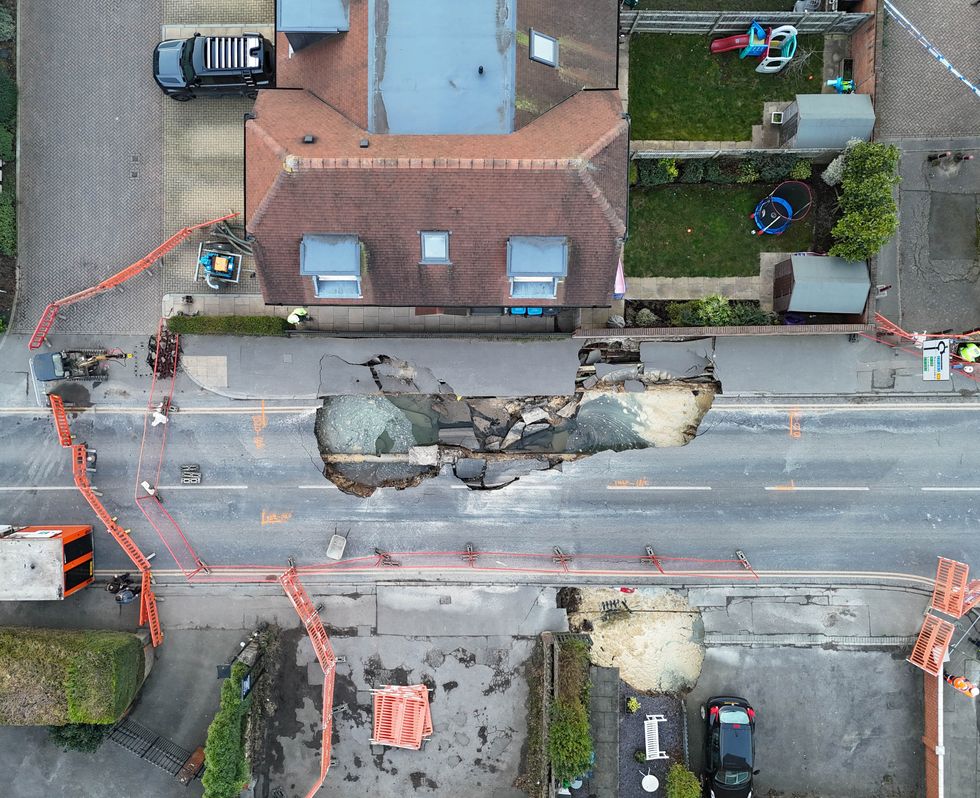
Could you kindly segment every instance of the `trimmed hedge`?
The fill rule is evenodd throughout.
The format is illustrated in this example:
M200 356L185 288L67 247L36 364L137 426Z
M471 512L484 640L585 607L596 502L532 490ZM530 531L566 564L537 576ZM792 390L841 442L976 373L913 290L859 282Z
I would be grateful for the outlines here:
M205 745L205 760L206 768L201 780L204 787L204 798L234 798L239 795L250 779L250 770L244 747L244 727L247 716L248 701L241 699L242 682L249 669L242 663L238 662L233 665L230 677L224 680L221 687L219 710L209 727Z
M5 628L0 630L0 725L112 724L119 719L135 697L143 678L145 665L142 642L131 633L109 631Z
M863 261L876 255L898 228L898 211L892 192L893 186L900 181L897 172L899 153L895 146L869 142L858 142L844 152L840 205L843 214L832 230L834 242L829 254L851 261Z
M291 329L291 325L283 318L271 316L176 316L168 320L168 327L171 331L181 334L259 336L281 336Z

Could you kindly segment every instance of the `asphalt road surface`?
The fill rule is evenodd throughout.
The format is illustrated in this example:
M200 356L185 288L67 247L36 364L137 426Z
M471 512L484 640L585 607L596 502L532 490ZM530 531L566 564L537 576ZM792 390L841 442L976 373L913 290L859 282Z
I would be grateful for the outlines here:
M977 410L968 406L899 408L879 404L865 409L801 409L795 436L786 411L761 408L715 408L706 417L695 440L686 447L600 454L557 471L536 473L498 491L472 491L447 475L405 491L380 490L368 500L346 495L322 478L313 430L313 408L259 411L246 408L181 412L172 417L163 465L156 483L164 503L200 557L210 564L283 564L290 555L300 564L321 563L332 532L348 533L347 556L369 555L376 547L391 551L456 551L469 542L479 550L550 554L555 545L571 555L599 552L638 556L649 544L661 556L727 558L739 547L758 570L885 571L932 575L937 554L967 561L980 559L977 504L980 499ZM18 524L96 521L72 484L69 451L59 448L49 416L0 410L0 522ZM82 414L71 421L74 435L99 451L99 471L92 479L107 506L145 551L158 551L157 570L175 565L135 505L137 465L143 433L143 414L121 410ZM101 529L97 543L97 568L110 571L127 565L123 553ZM201 486L180 486L179 464L199 463L203 476ZM142 473L155 475L157 450L147 445Z

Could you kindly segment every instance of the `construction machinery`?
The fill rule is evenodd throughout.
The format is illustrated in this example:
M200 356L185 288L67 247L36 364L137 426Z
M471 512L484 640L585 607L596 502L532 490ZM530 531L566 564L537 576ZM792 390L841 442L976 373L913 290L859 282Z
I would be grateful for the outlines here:
M195 281L203 279L209 287L215 290L219 290L222 284L239 284L241 277L243 254L235 250L232 245L224 242L214 241L212 242L203 242L199 245L198 256L195 271Z
M30 363L31 372L34 379L43 386L45 393L49 393L55 383L66 381L103 381L108 378L109 372L108 365L111 361L131 359L133 355L117 349L94 349L92 350L67 350L58 352L42 353L32 356Z
M93 581L94 573L92 526L88 525L67 525L59 524L19 527L0 524L0 601L59 600L81 590Z

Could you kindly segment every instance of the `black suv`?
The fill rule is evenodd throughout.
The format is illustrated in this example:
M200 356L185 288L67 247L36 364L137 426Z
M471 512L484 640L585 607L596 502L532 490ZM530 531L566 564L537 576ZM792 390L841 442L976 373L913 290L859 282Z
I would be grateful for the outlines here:
M259 34L247 34L240 36L204 36L196 34L189 39L164 41L157 45L153 60L154 78L163 91L175 100L186 101L199 96L256 96L258 89L272 87L274 77L274 57L272 44Z
M707 795L711 798L751 798L753 776L759 771L753 770L755 749L754 740L755 712L744 698L732 696L715 696L701 707L701 715L705 723L705 734L704 769Z

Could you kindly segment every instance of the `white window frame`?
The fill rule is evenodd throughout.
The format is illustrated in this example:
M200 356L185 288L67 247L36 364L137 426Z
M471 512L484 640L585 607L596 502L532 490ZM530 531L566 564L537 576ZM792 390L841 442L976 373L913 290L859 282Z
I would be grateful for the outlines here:
M450 255L451 231L430 230L428 231L419 231L420 243L420 265L447 265L451 264ZM426 257L426 237L440 237L445 243L445 257Z
M515 275L510 278L511 284L511 298L520 299L537 299L556 298L558 284L561 278L538 276L525 276ZM519 282L528 283L550 283L552 286L552 292L550 297L514 297L514 284Z
M529 31L529 55L531 60L544 64L553 68L557 68L559 57L559 43L557 39L535 30L532 27ZM550 55L542 53L535 44L547 46L551 51Z
M361 279L359 274L344 275L342 274L331 274L329 275L313 275L312 277L315 295L319 298L332 299L359 299L363 297L361 285ZM355 282L357 286L357 295L348 297L328 296L321 297L319 290L319 285L318 281L334 281Z

